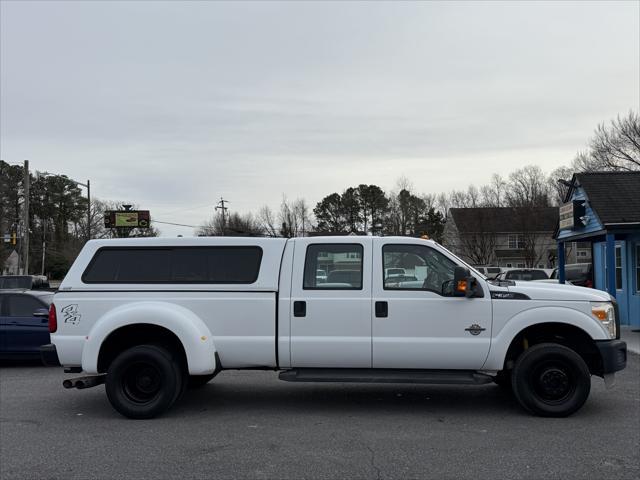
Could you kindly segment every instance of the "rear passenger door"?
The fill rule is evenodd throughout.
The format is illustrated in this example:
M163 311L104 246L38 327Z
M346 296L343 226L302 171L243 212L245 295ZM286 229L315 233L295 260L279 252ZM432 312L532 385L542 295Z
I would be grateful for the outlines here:
M292 367L371 368L371 287L372 239L364 237L343 238L335 239L296 239L292 277L292 291L290 307L291 330L290 345Z

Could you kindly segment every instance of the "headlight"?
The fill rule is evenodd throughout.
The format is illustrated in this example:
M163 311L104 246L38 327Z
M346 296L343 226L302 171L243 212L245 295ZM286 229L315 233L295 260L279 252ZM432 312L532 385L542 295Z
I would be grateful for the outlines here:
M612 339L616 339L616 327L615 310L612 303L608 302L597 303L593 302L591 304L591 312L593 317L599 321L608 332Z

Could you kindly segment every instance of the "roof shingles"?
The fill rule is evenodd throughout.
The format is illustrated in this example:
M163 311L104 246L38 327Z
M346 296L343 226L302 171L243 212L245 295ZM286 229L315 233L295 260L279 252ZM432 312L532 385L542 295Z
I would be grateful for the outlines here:
M450 213L460 234L467 233L511 233L534 232L553 232L558 220L558 207L539 207L527 208L505 207L482 207L480 208L451 208Z
M596 172L592 173L575 173L575 178L580 186L584 189L592 209L595 211L603 225L610 225L630 223L640 223L640 172Z

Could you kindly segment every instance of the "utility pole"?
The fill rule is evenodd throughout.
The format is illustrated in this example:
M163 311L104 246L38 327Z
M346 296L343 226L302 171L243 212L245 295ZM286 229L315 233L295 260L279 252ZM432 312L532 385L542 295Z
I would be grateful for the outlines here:
M24 160L24 177L23 182L24 204L24 217L23 248L24 274L29 275L29 207L30 185L29 162L28 160Z
M42 232L42 258L41 275L45 275L45 263L46 241L46 219L43 219Z
M88 242L91 238L91 213L90 186L90 182L88 179L86 184L87 190L87 198L88 202L87 219L87 240Z
M215 208L216 211L220 209L222 216L222 236L226 235L225 234L226 224L225 218L228 207L225 206L225 203L230 203L222 198L221 196L220 202L219 200L218 204Z

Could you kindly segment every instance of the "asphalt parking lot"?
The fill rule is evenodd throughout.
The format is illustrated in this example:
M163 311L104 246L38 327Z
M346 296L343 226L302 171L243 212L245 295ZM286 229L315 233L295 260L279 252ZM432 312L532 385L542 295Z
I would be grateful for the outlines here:
M62 369L5 364L0 371L0 475L1 479L28 478L66 479L113 478L504 478L556 479L581 478L638 479L640 475L640 357L631 353L627 369L620 374L615 389L606 391L602 380L594 377L591 397L581 411L568 419L542 419L525 414L510 396L494 385L477 387L443 386L337 384L296 384L278 381L274 372L224 372L202 389L189 392L167 415L147 422L123 419L110 407L102 386L83 391L62 389Z

